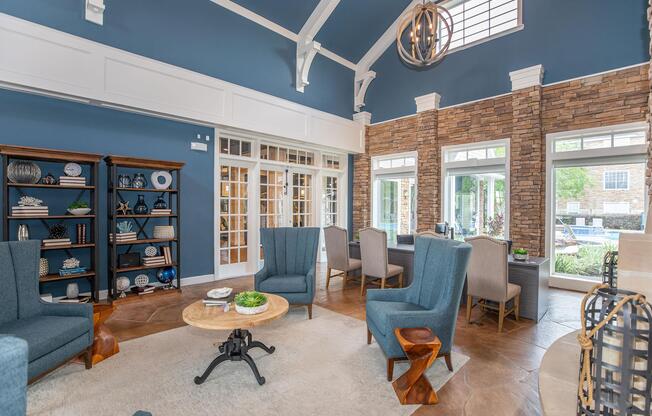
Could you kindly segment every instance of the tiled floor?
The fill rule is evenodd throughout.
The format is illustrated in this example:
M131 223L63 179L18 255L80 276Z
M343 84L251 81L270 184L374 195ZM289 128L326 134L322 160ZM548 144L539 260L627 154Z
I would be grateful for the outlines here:
M423 406L417 410L416 415L478 415L507 416L514 415L535 416L541 414L537 389L537 370L545 351L557 338L579 328L579 306L582 294L552 289L550 297L550 309L542 321L536 325L531 321L523 320L516 322L508 318L503 334L498 334L495 314L482 315L480 311L474 310L471 324L467 324L464 318L464 311L460 311L455 340L455 348L472 358L439 393L440 404L433 406ZM209 288L228 285L237 290L253 287L252 277L185 287L181 295L149 299L145 298L138 302L119 306L108 324L121 341L185 325L181 319L181 311L187 305L203 297ZM364 320L364 303L359 294L359 286L351 284L343 291L341 278L332 278L329 290L325 291L325 271L320 267L318 271L318 289L316 304L334 311Z

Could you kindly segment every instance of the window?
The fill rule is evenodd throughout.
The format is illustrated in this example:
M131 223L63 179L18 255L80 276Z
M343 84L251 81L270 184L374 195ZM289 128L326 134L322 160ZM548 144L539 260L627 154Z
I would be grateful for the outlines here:
M456 238L461 240L467 237L479 235L488 235L498 238L508 238L508 198L509 190L508 181L507 156L509 149L509 140L498 140L470 145L443 147L443 210L444 219L453 227Z
M579 214L580 212L580 208L581 204L578 202L567 202L566 207L566 213L571 214Z
M328 154L323 153L325 154L322 154L322 167L330 169L333 169L340 170L341 166L340 156Z
M338 215L338 176L324 176L322 187L323 192L322 201L322 226L325 227L333 225L337 225Z
M604 174L603 186L604 190L628 190L629 186L629 171L605 171Z
M630 214L630 206L629 202L603 202L603 214L623 214L627 215Z
M315 163L315 156L314 152L281 146L265 144L261 144L261 151L260 158L264 160L276 161L291 164L313 166Z
M247 247L248 235L247 210L248 194L247 190L248 178L248 168L225 165L220 165L220 180L219 247L220 265L243 263L247 262Z
M468 45L517 27L521 24L520 0L451 0L443 3L450 13L453 20L453 33L450 46L450 50ZM447 31L445 26L440 25L439 30L440 46L447 41Z
M312 174L296 172L292 174L292 227L308 227L312 225Z
M396 241L397 234L409 234L415 232L416 228L416 153L378 157L372 158L372 175L373 191L372 200L373 208L372 215L374 227L385 230L389 241Z
M252 157L252 142L244 140L221 137L220 140L220 153L228 155L248 157Z
M637 130L625 126L621 128L596 130L548 136L548 147L550 166L548 181L550 185L551 205L548 213L548 239L554 276L558 279L577 278L595 282L600 281L603 257L607 251L617 251L620 233L642 232L647 205L645 175L647 146L645 130L641 128Z

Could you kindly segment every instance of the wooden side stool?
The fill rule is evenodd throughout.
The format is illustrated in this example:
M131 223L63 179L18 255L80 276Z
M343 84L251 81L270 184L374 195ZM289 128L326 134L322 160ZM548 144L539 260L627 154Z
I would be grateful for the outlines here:
M441 347L441 343L437 336L428 328L421 327L419 328L396 328L394 331L396 337L410 362L410 367L407 372L394 381L392 384L395 391L401 404L434 404L438 403L438 399L437 394L424 374L435 360Z

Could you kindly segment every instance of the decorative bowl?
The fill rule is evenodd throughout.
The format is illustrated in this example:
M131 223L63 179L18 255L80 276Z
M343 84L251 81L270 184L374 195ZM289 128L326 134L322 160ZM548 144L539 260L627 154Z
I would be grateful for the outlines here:
M11 183L30 184L37 184L41 177L41 170L35 163L21 160L17 160L10 162L7 168L7 177Z
M173 239L175 235L175 233L174 226L155 226L153 230L153 234L154 238L159 239Z
M237 313L245 315L252 315L259 314L264 312L268 309L269 305L269 302L266 303L257 307L243 307L236 304L235 307Z
M232 292L233 288L224 287L223 288L219 288L213 289L207 292L207 296L210 298L217 299L228 297Z
M68 209L68 211L70 214L78 216L82 215L86 215L91 212L91 208L76 208L74 209Z
M519 261L528 261L529 259L529 255L527 254L518 254L514 253L513 256L514 260Z

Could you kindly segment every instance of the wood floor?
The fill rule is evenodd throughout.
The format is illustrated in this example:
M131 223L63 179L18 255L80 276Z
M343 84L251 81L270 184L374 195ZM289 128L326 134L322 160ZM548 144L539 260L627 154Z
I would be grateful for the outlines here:
M492 314L483 315L479 310L474 310L471 324L466 323L463 310L459 312L454 349L470 356L469 362L438 392L440 403L434 406L421 406L414 415L452 415L459 416L482 415L509 416L513 415L534 416L541 414L537 389L537 369L546 350L555 340L579 327L579 305L582 294L552 289L550 297L550 309L542 321L536 325L530 320L516 322L510 318L506 319L503 333L497 334L497 316ZM107 324L121 341L143 336L185 325L181 319L181 311L187 305L203 297L211 287L229 286L237 290L253 288L253 278L246 277L205 284L183 287L183 294L149 299L145 298L135 303L120 305ZM364 302L359 295L359 286L350 284L343 291L341 278L332 278L328 292L325 288L325 267L318 267L318 290L315 303L320 306L359 319L364 320ZM360 343L366 343L366 333L360 333Z

